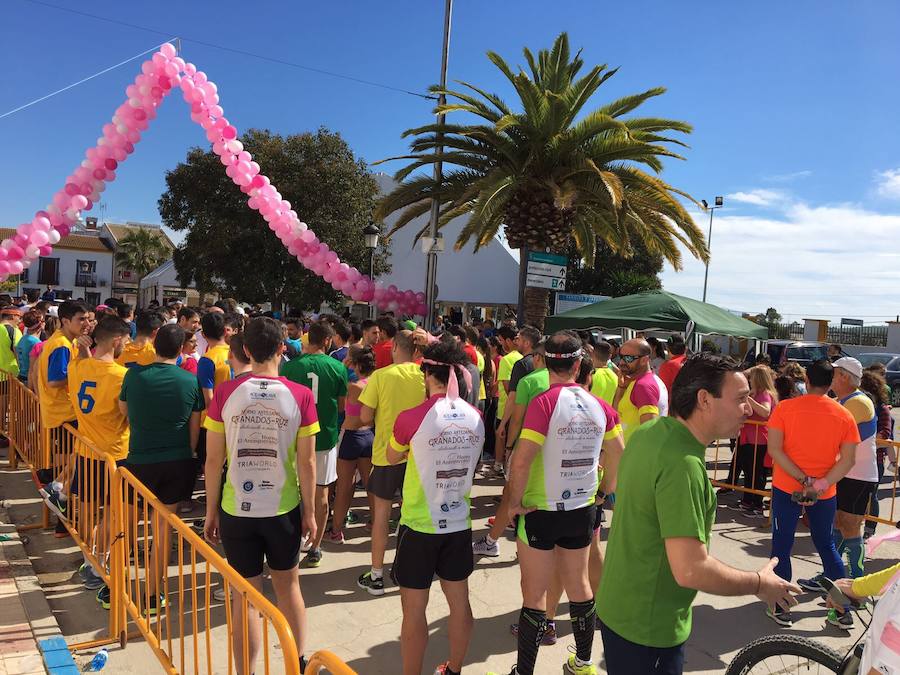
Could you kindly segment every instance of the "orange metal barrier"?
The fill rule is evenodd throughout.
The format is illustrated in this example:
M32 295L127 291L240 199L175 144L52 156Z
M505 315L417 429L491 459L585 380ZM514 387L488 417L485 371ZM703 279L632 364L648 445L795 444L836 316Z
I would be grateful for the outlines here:
M11 449L8 458L11 467L16 468L19 458L33 471L49 467L48 445L43 442L38 396L17 379L0 381L0 390L6 390L6 400L9 409L3 418L6 424L2 430L9 440Z
M736 445L731 460L728 474L723 478L719 478L720 464L719 454L722 446L720 441L716 441L711 481L714 486L733 490L740 493L757 495L766 498L771 498L771 489L746 486L762 485L766 484L758 474L759 467L763 464L759 453L764 451L758 443L754 443L750 465L750 476L745 475L743 484L736 481L739 476L738 460L741 453L739 441ZM748 420L745 424L758 427L764 427L766 423L760 421Z
M164 672L171 674L255 673L301 675L297 648L289 625L283 614L180 518L169 511L134 475L85 439L77 430L68 424L49 430L41 426L38 396L16 379L0 380L0 430L10 441L9 464L14 468L21 459L34 473L45 468L69 496L64 524L93 567L98 570L109 588L109 633L91 641L69 646L76 651L116 642L124 646L129 637L143 637L158 658ZM335 675L355 675L354 671L332 654L324 651L313 654L307 673L329 672ZM218 625L226 625L228 634L214 642L211 631ZM215 601L215 590L224 589L224 601ZM139 629L132 636L126 632L130 621ZM32 527L48 527L49 517L45 506L43 524ZM257 651L251 655L251 642Z
M324 671L333 675L357 675L355 671L348 666L335 655L328 651L322 650L314 653L308 662L307 667L303 675L317 675Z
M126 468L116 470L122 507L119 527L123 564L121 570L121 603L115 611L121 612L119 625L124 627L126 618L133 621L168 673L280 673L300 675L298 652L290 627L281 612L176 515L172 513ZM227 648L214 647L211 632L217 622L228 626ZM225 598L222 603L214 600L214 590L224 588ZM251 637L258 645L259 658L254 659L250 651ZM261 624L256 632L250 612L261 614ZM274 645L273 636L280 647L280 660Z

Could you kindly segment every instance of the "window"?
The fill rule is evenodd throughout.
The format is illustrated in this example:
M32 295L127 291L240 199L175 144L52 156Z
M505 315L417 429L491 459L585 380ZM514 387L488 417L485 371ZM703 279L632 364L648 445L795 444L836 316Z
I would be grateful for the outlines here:
M19 275L19 282L22 283L28 283L29 279L29 268L27 267L23 269L23 270Z
M59 285L59 258L53 258L41 257L39 260L39 267L37 283L41 285Z
M76 260L76 272L75 287L96 287L97 283L96 266L96 261Z
M85 302L90 306L96 306L100 304L100 293L96 292L89 292L85 293Z

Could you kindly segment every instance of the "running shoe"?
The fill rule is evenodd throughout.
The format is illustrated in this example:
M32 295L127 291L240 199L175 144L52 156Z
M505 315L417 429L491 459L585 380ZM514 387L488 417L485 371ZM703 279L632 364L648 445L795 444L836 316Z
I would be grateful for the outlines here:
M108 586L104 585L97 593L96 598L102 609L109 610L111 601L110 596L110 590Z
M67 501L59 491L49 491L40 487L39 492L48 508L51 511L58 517L65 520L67 519Z
M152 617L158 615L162 609L164 609L167 605L167 601L164 595L160 594L156 597L150 596L148 607L143 608L143 615Z
M570 654L567 661L564 665L563 671L572 675L597 675L598 671L595 665L591 663L588 663L584 665L576 665L576 654Z
M303 561L303 566L309 568L317 568L321 563L323 555L320 548L314 548L308 552Z
M720 496L724 496L725 495L730 494L735 491L734 490L730 488L726 488L722 487L717 490L716 494Z
M549 621L547 629L542 638L541 644L545 646L551 646L557 644L558 638L556 631L555 621ZM510 625L510 631L512 635L517 636L518 634L518 623L514 623Z
M854 626L853 616L849 610L843 612L839 612L833 608L829 608L827 616L827 622L841 629L848 631L852 630Z
M179 503L177 509L177 514L187 514L192 513L194 506L193 500L189 499Z
M791 615L789 611L785 610L778 606L774 607L774 611L771 607L766 609L766 615L781 627L791 627L793 624Z
M491 557L499 557L499 542L496 541L492 544L488 543L486 535L473 542L473 553L476 555Z
M448 661L436 667L433 675L446 675L447 672L449 672L449 661Z
M380 596L385 593L383 577L375 578L372 577L371 571L367 571L360 576L357 581L357 586L362 589L367 591L371 595L376 596Z
M86 579L90 570L92 572L91 566L87 562L83 562L78 570L79 577L83 583Z
M517 675L517 670L516 666L513 666L511 670L509 671L508 675ZM504 675L506 674L499 673L493 672L495 671L491 671L486 674L487 675Z
M325 541L334 544L341 544L345 543L345 538L343 532L336 532L332 530L325 534Z
M220 602L225 602L226 598L226 589L223 587L219 587L214 590L212 595L215 601Z
M823 575L820 573L814 577L807 579L798 579L797 584L805 591L813 593L825 593L826 591L821 582Z
M359 523L363 521L362 517L356 512L351 510L348 513L346 517L346 523L350 525Z
M58 519L55 526L54 535L55 538L63 538L70 537L71 535L61 519Z
M92 568L89 566L83 577L83 584L85 589L90 590L98 590L106 585L104 579L100 576L96 574Z

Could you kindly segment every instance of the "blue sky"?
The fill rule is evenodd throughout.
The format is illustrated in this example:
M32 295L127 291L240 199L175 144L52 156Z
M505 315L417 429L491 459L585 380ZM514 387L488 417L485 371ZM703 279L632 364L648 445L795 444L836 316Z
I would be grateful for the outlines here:
M757 311L773 305L787 315L862 316L874 321L900 313L890 291L900 279L896 266L896 232L900 225L900 136L894 131L900 102L895 26L900 25L900 5L884 0L861 3L798 0L788 3L639 2L626 3L518 1L514 4L455 1L449 78L468 80L508 95L502 77L483 55L490 48L518 65L522 46L546 47L564 30L589 64L606 62L621 69L598 93L597 102L663 84L670 92L646 105L641 112L686 120L694 125L686 162L670 162L663 177L701 199L726 194L726 208L716 214L709 300L736 309ZM241 130L257 126L283 133L303 132L324 125L341 132L359 155L370 162L405 151L401 131L430 121L430 102L409 95L268 62L198 44L192 38L420 92L438 77L443 3L438 1L295 3L161 3L88 2L71 5L81 11L163 31L155 33L65 12L25 0L6 0L0 36L0 114L143 51L170 36L184 36L183 54L217 83L227 117ZM99 135L138 69L137 61L0 121L7 159L0 163L0 210L7 225L17 225L42 208ZM190 121L181 98L172 96L104 196L109 218L159 222L156 203L164 187L163 173L184 158L187 148L206 143L202 131ZM702 289L703 266L687 261L684 273L665 270L664 283L672 290L697 297Z

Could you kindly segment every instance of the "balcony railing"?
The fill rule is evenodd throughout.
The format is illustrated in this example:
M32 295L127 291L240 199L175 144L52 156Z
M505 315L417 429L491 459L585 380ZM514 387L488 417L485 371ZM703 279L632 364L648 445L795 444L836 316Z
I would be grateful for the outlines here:
M78 287L97 287L97 273L76 273L75 286Z

